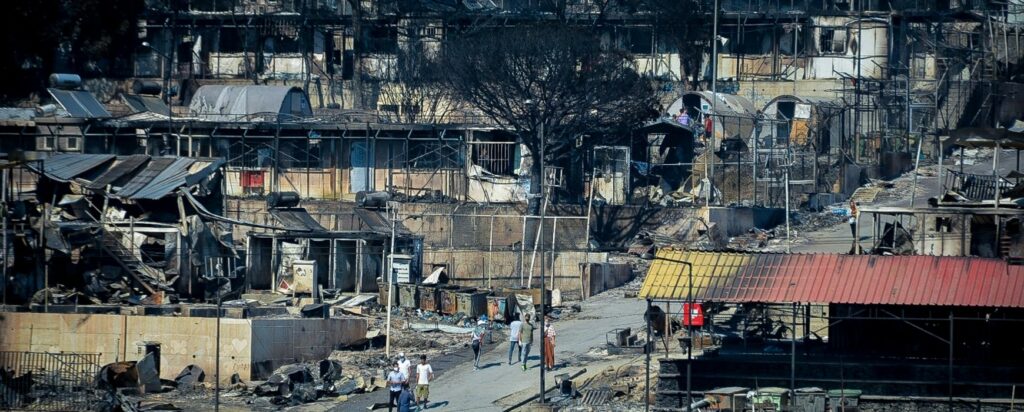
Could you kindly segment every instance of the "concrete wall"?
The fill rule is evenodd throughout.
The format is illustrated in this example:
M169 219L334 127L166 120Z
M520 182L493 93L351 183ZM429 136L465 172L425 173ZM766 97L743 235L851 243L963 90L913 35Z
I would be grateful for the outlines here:
M315 319L258 319L250 319L252 324L251 345L253 376L268 376L276 367L304 360L320 360L328 357L335 348L352 343L359 339L365 338L367 327L366 319L345 318Z
M173 379L186 365L195 364L203 368L211 381L215 368L216 318L36 313L0 313L0 351L99 353L102 364L126 360L140 360L145 354L140 342L160 342L160 378ZM315 319L228 319L221 319L220 359L221 381L227 383L234 372L247 381L264 377L277 366L299 360L319 360L329 356L333 348L364 338L367 326L365 319L349 318Z

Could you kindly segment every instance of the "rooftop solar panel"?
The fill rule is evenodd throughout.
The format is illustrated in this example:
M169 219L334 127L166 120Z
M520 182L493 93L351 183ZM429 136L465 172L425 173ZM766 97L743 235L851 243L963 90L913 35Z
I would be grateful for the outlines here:
M73 117L90 118L108 118L112 116L97 99L94 95L86 91L77 91L53 89L48 89L49 93L56 101L60 105Z

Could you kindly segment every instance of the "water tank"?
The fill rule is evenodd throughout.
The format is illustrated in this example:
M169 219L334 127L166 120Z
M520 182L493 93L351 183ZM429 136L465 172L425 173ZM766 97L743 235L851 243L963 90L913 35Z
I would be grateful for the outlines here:
M267 199L267 204L268 208L290 208L298 206L300 199L299 193L293 192L276 192L270 194Z
M77 74L59 73L54 73L49 76L49 82L52 87L60 89L76 89L81 87L82 83L81 77Z
M145 95L159 95L163 89L160 84L154 81L139 80L135 80L132 86L132 90L134 94Z

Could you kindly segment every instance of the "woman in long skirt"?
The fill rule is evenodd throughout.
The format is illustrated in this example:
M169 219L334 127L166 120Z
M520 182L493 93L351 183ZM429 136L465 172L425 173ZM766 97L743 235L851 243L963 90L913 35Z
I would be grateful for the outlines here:
M554 359L555 341L556 333L549 319L545 326L544 335L544 340L545 350L544 361L546 368L550 370L554 368Z

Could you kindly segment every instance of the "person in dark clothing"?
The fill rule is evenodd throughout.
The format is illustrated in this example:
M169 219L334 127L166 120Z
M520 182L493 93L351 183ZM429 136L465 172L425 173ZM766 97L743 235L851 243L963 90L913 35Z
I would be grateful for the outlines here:
M410 412L415 405L413 396L407 383L402 385L402 388L399 394L398 399L398 412Z

